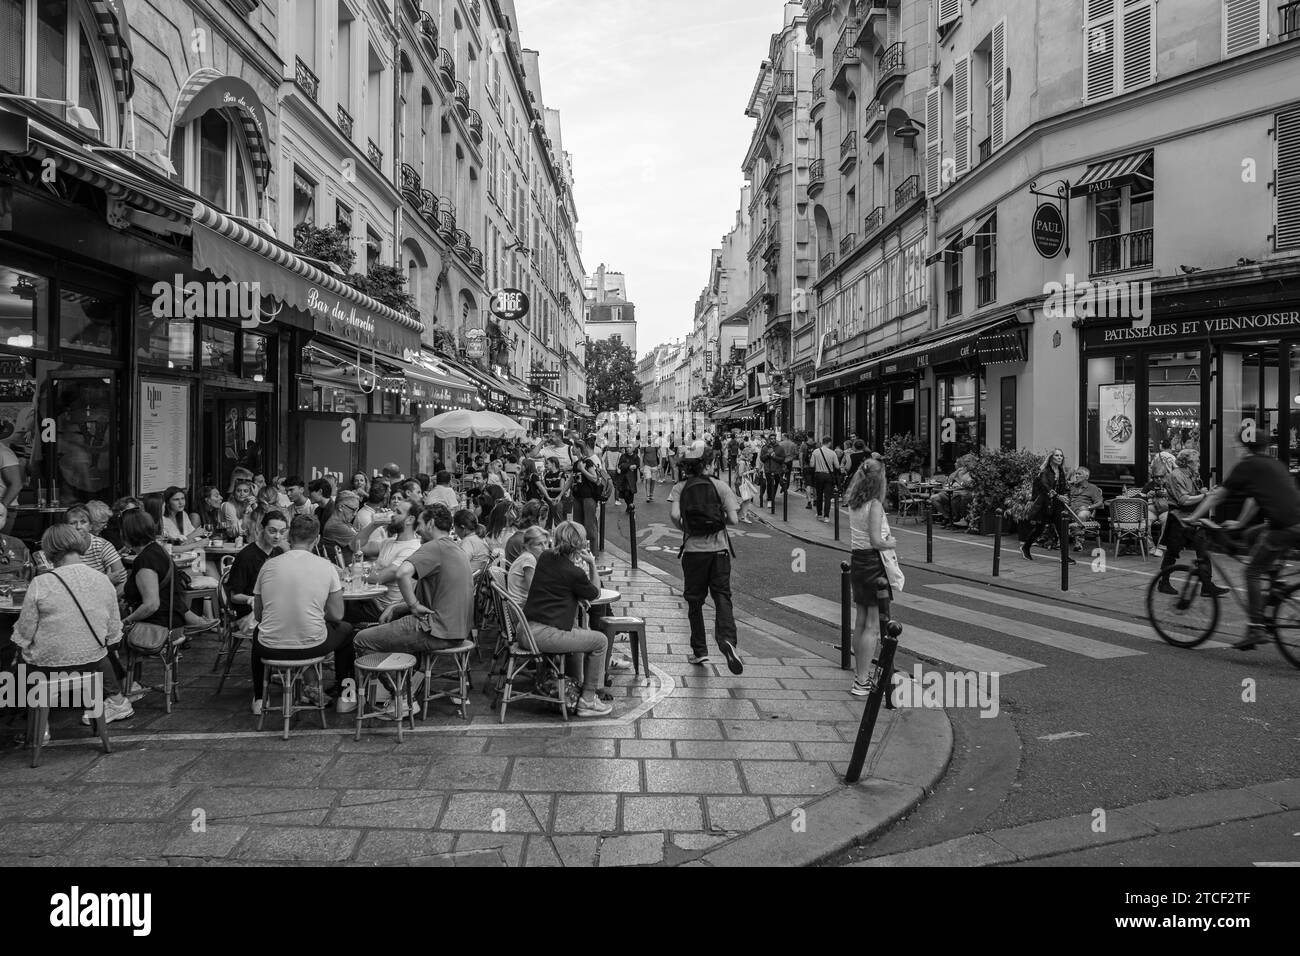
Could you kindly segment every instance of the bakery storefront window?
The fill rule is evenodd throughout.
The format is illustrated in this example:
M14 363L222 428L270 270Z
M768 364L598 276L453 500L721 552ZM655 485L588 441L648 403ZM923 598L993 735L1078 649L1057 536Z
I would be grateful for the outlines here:
M1201 351L1148 352L1147 448L1146 457L1148 462L1160 450L1162 441L1168 440L1175 455L1186 447L1200 453L1203 426L1201 407Z
M42 349L48 345L49 313L49 279L0 264L0 347L7 345L12 347Z
M1121 476L1135 474L1137 454L1136 444L1137 388L1137 359L1135 353L1120 354L1087 359L1087 413L1083 457L1094 482L1102 481L1118 483Z

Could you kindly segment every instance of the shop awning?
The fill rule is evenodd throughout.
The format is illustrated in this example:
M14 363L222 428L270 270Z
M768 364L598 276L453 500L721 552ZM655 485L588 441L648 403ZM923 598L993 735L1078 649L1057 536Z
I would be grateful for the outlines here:
M401 361L396 363L403 372L407 380L413 402L422 405L451 408L472 408L478 392L474 383L449 368L439 365L436 361L423 355L413 361Z
M722 421L738 417L738 411L744 401L744 396L737 396L721 404L711 413L710 418L715 421Z
M312 265L265 236L202 203L195 203L193 213L193 254L195 268L229 280L260 283L262 295L278 299L291 309L298 309L310 316L315 330L347 341L366 351L373 350L397 357L420 351L421 321L385 306Z
M91 0L91 8L108 58L120 119L125 130L126 105L134 93L133 60L130 30L126 15L124 0Z
M1082 176L1071 188L1071 197L1075 198L1134 184L1139 179L1150 179L1138 171L1153 157L1153 150L1146 150L1121 157L1090 165Z
M173 110L173 127L183 126L212 109L230 109L237 112L250 152L259 194L265 190L271 169L271 163L267 146L268 128L265 109L258 94L248 82L238 77L226 75L211 67L202 67L193 72L184 83Z

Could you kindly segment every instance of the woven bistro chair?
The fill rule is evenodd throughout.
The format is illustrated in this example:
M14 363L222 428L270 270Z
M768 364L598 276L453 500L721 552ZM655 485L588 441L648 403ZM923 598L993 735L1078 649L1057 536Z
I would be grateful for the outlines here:
M500 708L500 722L504 723L508 705L512 702L529 699L558 704L564 721L568 720L568 679L565 673L565 654L547 654L538 649L532 636L529 624L518 604L493 582L493 587L497 592L503 608L503 625L507 635L502 672L498 676L493 706ZM516 688L516 683L522 680L531 680L531 690L521 691ZM553 686L553 693L547 689Z
M1149 531L1148 524L1148 510L1147 500L1140 498L1116 498L1109 503L1111 532L1115 547L1115 556L1118 557L1119 547L1125 539L1137 540L1144 562L1146 559L1146 543Z

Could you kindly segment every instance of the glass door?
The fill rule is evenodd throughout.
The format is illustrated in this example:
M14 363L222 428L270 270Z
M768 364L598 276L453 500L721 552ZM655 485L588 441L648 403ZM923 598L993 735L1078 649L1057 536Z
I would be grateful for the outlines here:
M1279 383L1279 358L1277 344L1259 342L1221 347L1218 364L1218 423L1217 459L1213 467L1214 478L1220 482L1245 454L1238 440L1242 427L1248 422L1253 423L1256 434L1269 439L1267 453L1276 457L1289 458L1290 441L1282 442L1280 434Z
M265 474L264 453L267 443L264 423L269 421L268 395L255 393L227 392L207 390L203 405L203 428L204 442L201 469L203 483L218 486L224 495L228 493L233 472L239 466L255 474Z

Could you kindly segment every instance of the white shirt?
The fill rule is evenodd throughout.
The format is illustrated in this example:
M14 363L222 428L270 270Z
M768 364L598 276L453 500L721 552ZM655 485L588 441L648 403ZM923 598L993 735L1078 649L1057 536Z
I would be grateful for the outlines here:
M527 603L528 593L523 586L524 572L530 568L535 571L537 563L537 556L525 549L511 564L507 576L507 595L522 608Z
M323 643L326 638L325 604L330 595L343 589L336 568L325 559L306 551L292 550L268 560L260 572L253 593L262 599L263 613L259 630L259 641L268 648L294 649Z
M376 571L398 566L421 546L419 538L415 537L405 541L394 538L386 541L381 547L374 566ZM387 593L375 599L382 609L403 599L398 584L395 580L389 584Z
M17 456L7 444L0 442L0 469L8 467L19 466L21 463ZM0 501L3 501L7 493L7 487L4 482L2 477L0 477Z
M426 498L426 505L443 504L454 514L460 508L459 499L455 491L448 485L436 485L428 494Z
M181 512L179 524L172 515L163 518L163 536L169 539L183 539L195 529L187 513Z

